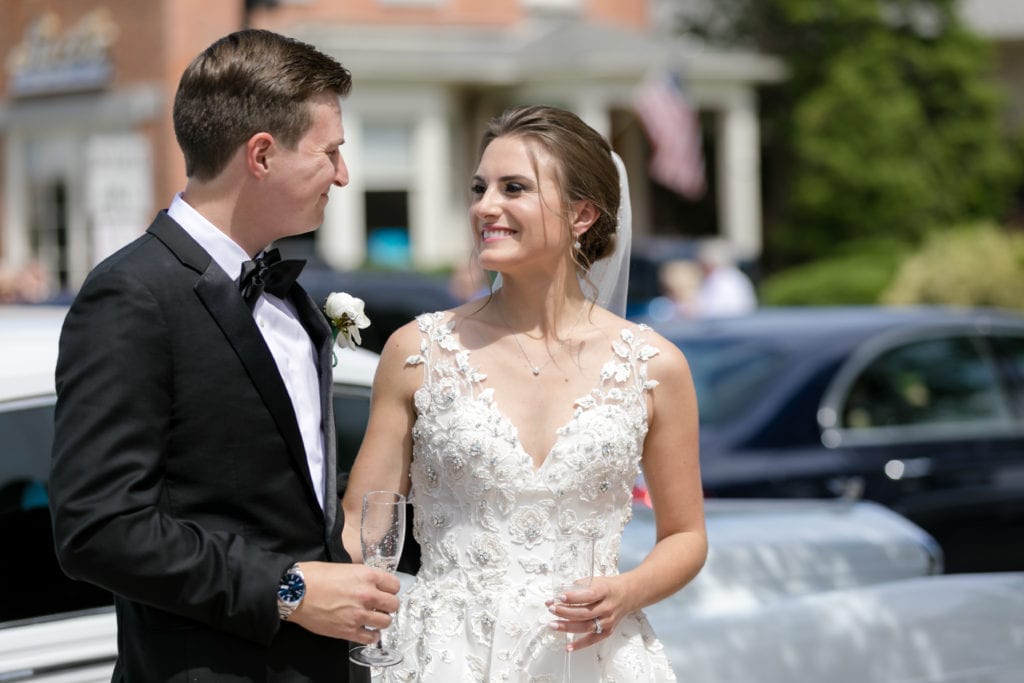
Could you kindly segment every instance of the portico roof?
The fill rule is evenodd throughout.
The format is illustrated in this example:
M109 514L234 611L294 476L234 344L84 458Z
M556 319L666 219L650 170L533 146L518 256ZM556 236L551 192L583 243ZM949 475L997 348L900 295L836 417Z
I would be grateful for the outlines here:
M961 14L968 25L980 34L992 39L1003 40L1024 39L1024 8L1020 0L963 0L960 7Z
M674 68L690 80L723 80L748 82L752 84L777 81L784 77L784 68L779 60L752 52L724 51L683 39L671 40L624 30L604 24L534 18L511 27L319 24L294 25L288 33L332 53L362 79L381 81L432 81L502 85L536 81L585 80L636 80L653 68Z

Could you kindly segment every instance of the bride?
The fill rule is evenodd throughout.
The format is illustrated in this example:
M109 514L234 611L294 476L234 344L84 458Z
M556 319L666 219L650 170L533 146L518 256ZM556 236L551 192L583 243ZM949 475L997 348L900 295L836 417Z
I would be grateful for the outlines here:
M384 348L374 383L370 421L344 496L344 545L358 562L360 501L367 490L388 489L409 493L414 509L414 533L423 553L420 571L385 639L404 650L404 662L381 672L386 681L473 681L558 680L567 647L572 653L572 675L579 681L675 681L663 648L640 610L684 587L699 572L707 553L698 457L698 415L691 374L682 352L647 327L635 325L594 302L615 280L596 273L601 264L628 253L628 233L617 239L622 188L617 160L604 139L572 113L547 106L513 108L489 122L471 189L470 219L480 266L500 274L500 284L491 295L444 312L426 314L395 332ZM631 514L631 487L642 469L655 510L657 540L644 562L622 575L617 566L621 534ZM556 535L572 529L594 537L594 577L589 586L553 598L550 576Z

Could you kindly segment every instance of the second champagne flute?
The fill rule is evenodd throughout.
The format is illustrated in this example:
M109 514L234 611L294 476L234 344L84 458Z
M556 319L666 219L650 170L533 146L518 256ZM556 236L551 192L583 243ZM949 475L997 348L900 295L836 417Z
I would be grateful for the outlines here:
M595 540L593 535L574 530L557 534L554 545L552 588L556 600L560 600L567 592L588 588L591 584L593 576L594 550ZM567 683L572 680L572 654L567 648L563 655L562 682ZM572 640L572 635L567 633L565 637L566 647Z
M364 496L363 501L360 534L363 563L368 566L395 573L401 554L405 536L406 516L406 500L404 495L390 491L369 491ZM402 654L396 648L384 648L382 634L376 645L358 646L350 649L350 659L355 663L368 666L390 666L402 662Z

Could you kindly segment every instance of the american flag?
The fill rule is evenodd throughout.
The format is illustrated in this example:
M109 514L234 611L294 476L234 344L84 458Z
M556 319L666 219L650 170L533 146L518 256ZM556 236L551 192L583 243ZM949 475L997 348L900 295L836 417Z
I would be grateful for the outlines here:
M699 114L687 101L677 78L672 74L663 73L646 79L637 89L633 107L643 124L652 147L652 156L649 170L653 179L686 198L696 200L703 196L706 189Z

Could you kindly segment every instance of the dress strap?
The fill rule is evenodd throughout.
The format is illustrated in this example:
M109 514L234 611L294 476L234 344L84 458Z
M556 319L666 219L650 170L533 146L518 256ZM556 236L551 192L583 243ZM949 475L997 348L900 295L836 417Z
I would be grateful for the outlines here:
M418 315L416 320L421 336L419 353L407 357L406 365L424 365L424 387L428 390L439 385L458 386L471 395L475 384L487 377L469 365L469 351L461 347L453 334L455 322L445 311Z
M647 342L647 336L644 332L650 331L650 327L641 324L635 327L626 327L621 330L618 338L612 342L612 357L602 367L597 385L590 394L577 400L576 405L581 411L600 404L635 402L639 405L642 412L646 415L646 393L658 385L658 381L648 377L648 361L659 353L658 349Z
M652 329L643 323L635 328L624 328L620 331L619 339L612 342L613 358L606 363L601 373L601 384L606 387L617 387L624 390L629 387L642 394L657 386L657 380L650 379L648 375L648 361L661 351L647 342L647 333Z

